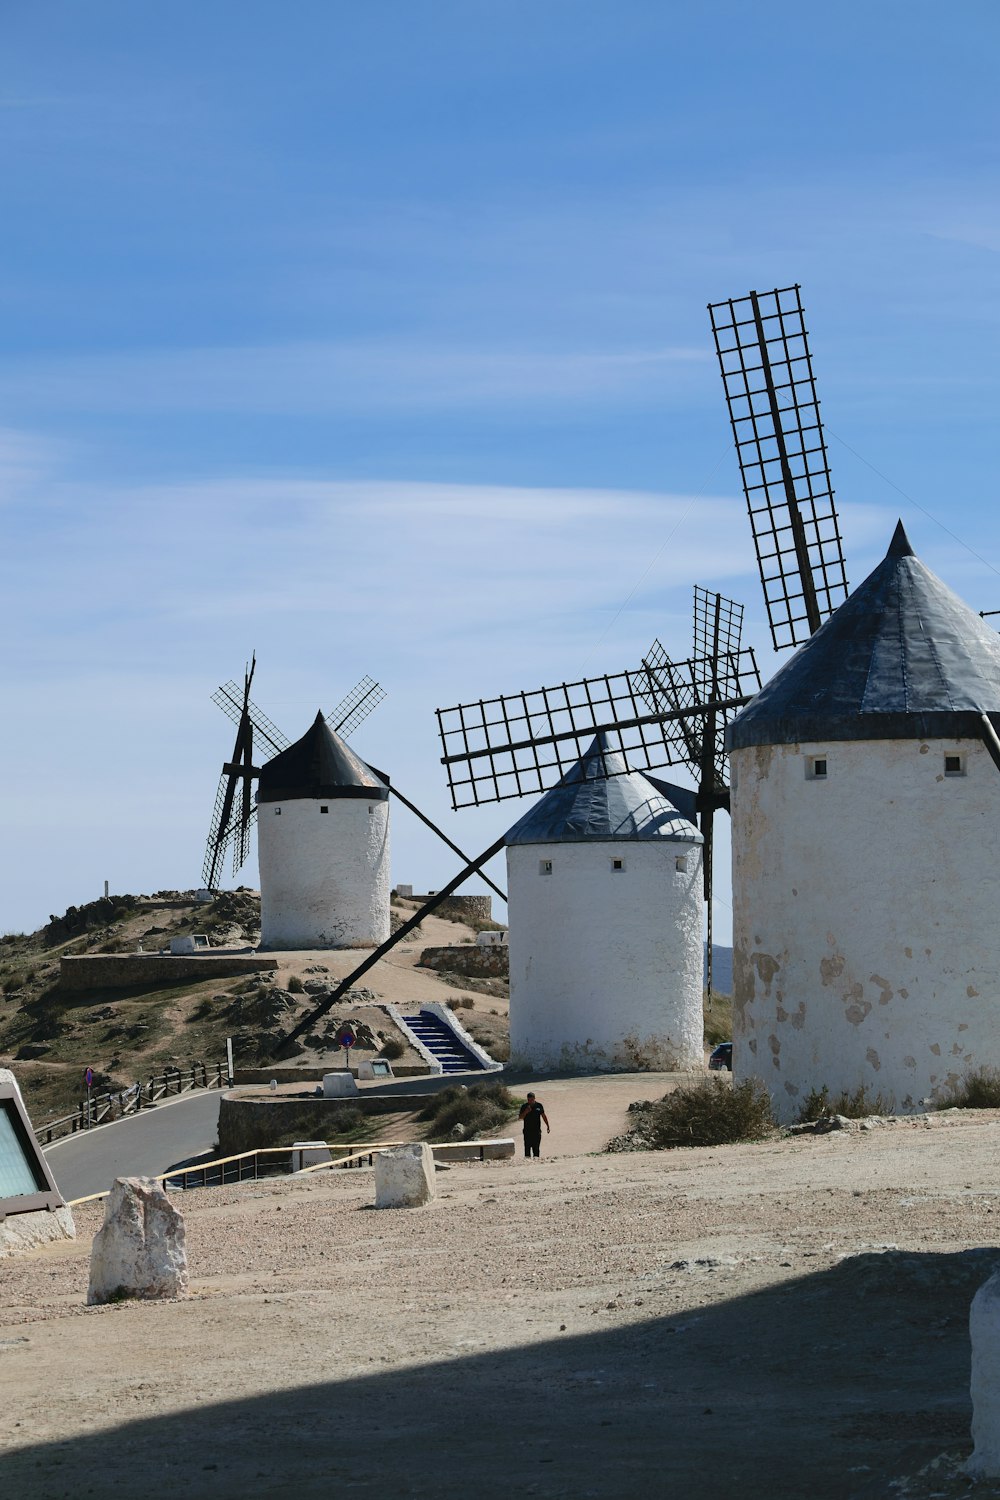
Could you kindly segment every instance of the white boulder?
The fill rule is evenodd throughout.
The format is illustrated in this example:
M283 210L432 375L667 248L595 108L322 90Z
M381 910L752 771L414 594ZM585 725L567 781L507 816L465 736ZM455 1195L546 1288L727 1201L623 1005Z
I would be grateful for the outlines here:
M430 1146L425 1142L401 1146L378 1152L375 1157L375 1209L384 1208L415 1207L425 1204L436 1196L433 1155Z
M40 1210L21 1213L12 1213L0 1220L0 1259L24 1253L60 1239L74 1239L76 1235L72 1213L67 1205L50 1210Z
M974 1450L967 1464L967 1472L977 1478L1000 1477L1000 1271L989 1278L979 1290L973 1300L970 1313L970 1330L972 1350L971 1375L971 1393L973 1405L972 1434Z
M183 1216L169 1198L160 1183L148 1178L117 1178L105 1203L104 1224L93 1240L87 1304L103 1303L127 1297L145 1299L182 1297L188 1294L188 1275Z

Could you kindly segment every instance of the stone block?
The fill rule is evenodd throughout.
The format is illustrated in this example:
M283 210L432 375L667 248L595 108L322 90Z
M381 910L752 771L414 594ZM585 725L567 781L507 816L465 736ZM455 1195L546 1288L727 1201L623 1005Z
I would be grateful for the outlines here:
M0 1220L0 1258L24 1253L56 1240L75 1238L75 1226L69 1206L18 1213L13 1213Z
M417 1207L427 1203L436 1196L433 1155L430 1146L425 1142L401 1146L378 1152L375 1157L375 1209L386 1208Z
M325 1141L298 1141L293 1143L291 1150L291 1171L295 1172L311 1166L332 1162L332 1154Z
M359 1093L355 1078L349 1070L345 1069L340 1071L325 1074L323 1078L323 1097L328 1098L338 1098L355 1096Z
M971 1354L971 1394L973 1406L972 1431L974 1450L967 1463L967 1472L977 1478L1000 1478L1000 1271L988 1279L980 1288L973 1300L970 1313Z
M87 1304L105 1303L126 1297L146 1299L184 1297L188 1293L188 1274L183 1217L159 1183L149 1178L117 1178L105 1203L105 1222L93 1240Z

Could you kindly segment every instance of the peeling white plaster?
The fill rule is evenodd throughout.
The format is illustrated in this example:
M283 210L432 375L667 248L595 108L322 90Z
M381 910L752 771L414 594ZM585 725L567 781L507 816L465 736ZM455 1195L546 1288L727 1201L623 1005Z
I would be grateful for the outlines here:
M1000 868L996 855L1000 818L1000 775L980 742L855 741L749 748L733 752L734 1077L760 1076L774 1093L776 1114L787 1121L796 1115L795 1097L781 1085L790 1081L803 1094L826 1083L834 1093L864 1084L908 1108L979 1064L1000 1065L1000 920ZM819 754L829 762L825 780L807 780L802 762ZM964 754L966 775L943 777L944 752ZM941 1056L952 1059L951 1072L935 1062Z

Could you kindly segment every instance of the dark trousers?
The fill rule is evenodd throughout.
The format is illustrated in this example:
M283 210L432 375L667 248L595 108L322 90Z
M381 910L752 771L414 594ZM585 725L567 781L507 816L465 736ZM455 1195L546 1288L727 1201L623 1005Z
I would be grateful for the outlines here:
M540 1151L541 1133L536 1134L524 1133L524 1151L525 1157L540 1157Z

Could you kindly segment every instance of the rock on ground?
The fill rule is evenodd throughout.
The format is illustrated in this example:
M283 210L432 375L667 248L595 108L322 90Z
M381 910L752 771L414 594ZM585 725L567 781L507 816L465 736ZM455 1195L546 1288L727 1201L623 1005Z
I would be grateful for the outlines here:
M416 1207L425 1204L436 1196L433 1155L428 1143L422 1142L381 1151L375 1156L375 1208Z
M189 1287L183 1215L172 1203L160 1183L148 1178L117 1178L106 1201L104 1224L93 1240L87 1304L97 1304L127 1298L170 1298L186 1296Z

